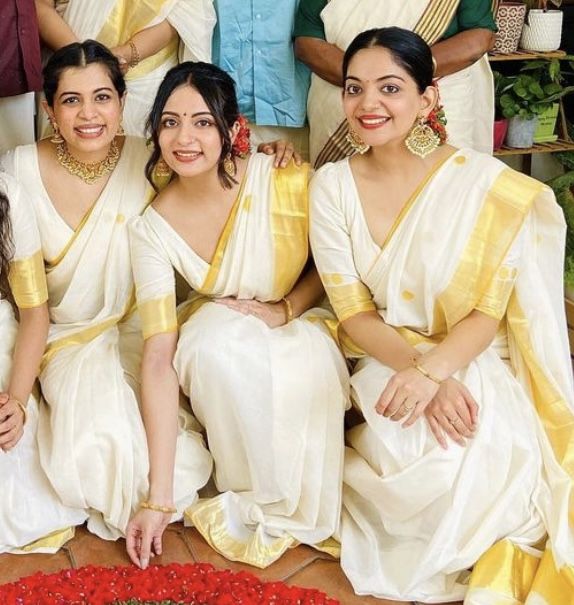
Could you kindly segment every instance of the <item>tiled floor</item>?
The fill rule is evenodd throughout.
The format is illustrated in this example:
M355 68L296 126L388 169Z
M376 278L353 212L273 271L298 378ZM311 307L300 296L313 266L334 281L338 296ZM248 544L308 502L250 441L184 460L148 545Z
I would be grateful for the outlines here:
M229 568L236 571L247 570L265 580L279 580L300 586L318 588L330 596L339 600L342 605L385 605L393 602L367 597L357 597L343 574L337 561L326 555L305 546L300 546L287 552L281 559L265 570L259 570L243 564L229 562L211 549L194 529L184 527L180 524L173 524L166 531L163 544L165 554L154 559L153 563L164 564L175 562L208 562L219 568ZM82 527L77 529L75 537L62 549L54 555L31 554L25 555L0 555L0 584L10 582L38 571L49 573L55 572L65 568L78 567L88 564L103 565L126 565L130 563L126 553L124 541L110 542L99 539Z

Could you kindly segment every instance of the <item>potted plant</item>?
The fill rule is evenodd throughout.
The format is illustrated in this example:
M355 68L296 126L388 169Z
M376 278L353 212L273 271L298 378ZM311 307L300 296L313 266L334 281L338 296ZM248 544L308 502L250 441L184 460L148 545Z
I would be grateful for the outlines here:
M560 7L562 0L526 0L526 4L529 9L522 31L520 46L522 49L535 51L552 51L556 50L560 47L563 16L562 10L548 10L549 3L553 4L556 8Z
M509 118L509 123L506 142L509 147L527 148L532 146L539 116L553 110L554 103L567 94L574 91L574 86L563 86L563 73L558 59L547 60L527 62L516 75L507 77L502 87L499 103L504 117ZM570 61L573 57L567 57Z
M498 3L495 19L497 30L495 37L495 43L492 49L494 53L508 54L513 53L517 50L526 13L526 5L520 1L504 1Z
M504 142L508 126L508 119L503 116L503 109L500 103L501 96L507 84L507 79L504 75L497 71L493 71L495 98L495 115L493 131L493 147L495 151L501 148Z

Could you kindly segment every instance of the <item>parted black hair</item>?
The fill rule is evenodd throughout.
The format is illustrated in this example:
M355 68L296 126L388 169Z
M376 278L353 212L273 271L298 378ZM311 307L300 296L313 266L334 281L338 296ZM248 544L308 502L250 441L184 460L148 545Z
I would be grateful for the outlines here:
M0 294L2 298L11 300L11 295L8 282L9 264L13 256L14 251L9 211L9 201L6 195L0 190Z
M209 63L188 61L180 64L170 69L165 76L159 88L146 124L146 130L150 137L153 148L151 156L147 163L145 171L146 177L153 187L157 190L153 180L153 171L162 154L159 144L159 135L161 128L162 114L169 98L175 89L183 85L187 85L197 90L203 98L213 117L221 138L222 146L221 154L218 163L218 177L223 187L230 188L238 182L224 171L223 162L226 156L232 152L232 141L230 135L230 130L239 117L239 111L234 81L227 73L218 67Z
M343 60L343 80L347 77L349 63L356 53L363 49L379 47L389 50L395 62L407 71L415 81L421 95L432 83L434 70L431 50L427 43L417 34L411 31L397 27L384 27L365 31L357 35L346 50Z
M107 47L96 41L88 39L82 42L76 42L63 47L56 51L50 58L43 69L43 89L48 105L53 108L54 98L62 72L69 68L82 67L92 64L99 64L106 68L115 89L121 98L125 93L126 85L118 60Z

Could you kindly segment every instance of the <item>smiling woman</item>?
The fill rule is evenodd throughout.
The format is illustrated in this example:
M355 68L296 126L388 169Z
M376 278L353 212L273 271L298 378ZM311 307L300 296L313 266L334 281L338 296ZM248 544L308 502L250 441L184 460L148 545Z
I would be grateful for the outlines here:
M135 505L147 496L148 474L146 438L138 406L139 374L142 342L136 309L126 221L141 212L153 193L142 176L148 154L144 140L119 135L126 86L117 59L101 44L91 41L71 44L55 53L44 68L46 107L57 134L34 145L19 147L1 159L4 167L26 186L35 202L33 206L40 233L43 260L46 266L50 323L47 348L39 375L44 402L40 409L38 441L43 466L61 501L88 512L88 529L110 540L122 536ZM212 463L199 435L188 429L192 424L189 414L181 410L177 448L183 464L183 480L178 483L175 500L179 513L196 499L197 491L208 479Z

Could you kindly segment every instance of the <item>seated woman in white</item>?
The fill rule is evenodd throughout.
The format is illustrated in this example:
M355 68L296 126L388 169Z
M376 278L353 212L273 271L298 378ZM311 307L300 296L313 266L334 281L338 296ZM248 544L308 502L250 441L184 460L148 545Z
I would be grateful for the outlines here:
M58 499L40 466L36 440L38 417L38 400L32 393L46 341L49 322L46 302L48 297L39 236L30 203L19 185L8 175L0 173L0 450L0 552L53 552L73 536L73 526L83 523L86 517L84 510L66 507ZM15 319L10 297L15 301L18 309L19 323Z
M574 438L574 399L562 294L562 271L565 225L550 189L484 154L439 144L441 129L429 118L437 102L437 90L432 84L432 59L429 47L416 34L395 27L360 33L345 54L343 107L361 154L324 167L316 173L311 188L311 243L318 269L341 324L340 335L350 358L358 358L351 379L352 399L366 420L347 433L341 537L341 565L358 593L406 602L440 603L463 600L466 605L568 603L573 591L574 535L572 525Z
M88 529L106 539L116 539L123 534L133 510L148 494L148 473L146 436L138 404L138 396L142 343L138 314L135 310L127 221L142 212L152 193L145 180L144 169L148 153L143 139L118 136L126 85L115 57L100 43L89 41L69 45L53 54L43 71L48 113L58 135L33 145L19 147L1 159L6 169L27 187L41 238L41 251L46 270L50 324L47 348L39 375L45 405L41 406L38 436L41 463L60 499L67 505L89 511ZM191 416L181 411L178 438L178 461L185 467L174 498L180 513L197 498L197 490L205 484L211 472L211 460L199 434L190 430Z
M323 321L331 315L312 306L323 294L315 268L308 268L307 165L274 169L272 158L259 154L240 159L235 152L245 133L241 130L233 80L219 68L205 63L184 63L169 72L160 87L150 118L154 148L147 173L160 157L175 172L172 182L131 226L132 260L145 341L142 371L144 416L150 445L151 495L156 505L171 507L178 476L173 477L174 428L180 386L190 398L193 411L206 430L209 448L215 463L215 484L221 494L191 507L185 514L212 547L229 558L264 568L297 543L319 545L338 529L343 447L343 416L347 398L348 377L344 360ZM151 542L158 540L170 517L160 511L143 510L129 523L127 548L134 562L146 566ZM176 311L174 274L180 274L194 292Z

